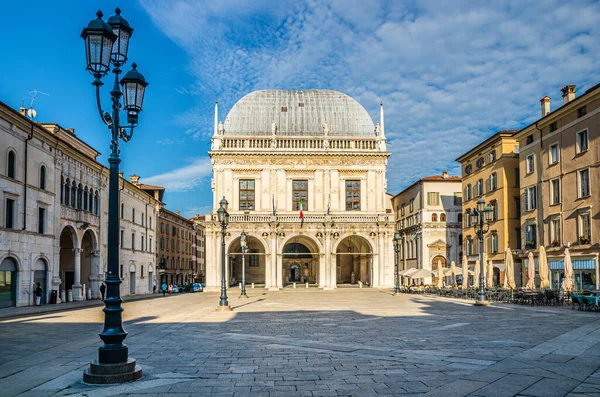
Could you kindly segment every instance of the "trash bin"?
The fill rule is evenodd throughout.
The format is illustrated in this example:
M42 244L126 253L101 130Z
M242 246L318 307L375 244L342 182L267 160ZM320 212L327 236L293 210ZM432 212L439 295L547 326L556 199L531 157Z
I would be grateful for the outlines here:
M50 300L50 304L57 304L57 300L58 292L57 290L53 290L51 291Z

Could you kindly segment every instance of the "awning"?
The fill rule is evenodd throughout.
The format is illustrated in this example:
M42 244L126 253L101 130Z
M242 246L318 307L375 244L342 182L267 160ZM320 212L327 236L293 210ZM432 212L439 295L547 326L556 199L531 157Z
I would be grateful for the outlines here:
M573 269L576 270L584 270L595 269L596 267L596 262L593 258L588 260L573 260Z
M562 260L550 260L549 262L549 266L551 270L564 270L564 261Z

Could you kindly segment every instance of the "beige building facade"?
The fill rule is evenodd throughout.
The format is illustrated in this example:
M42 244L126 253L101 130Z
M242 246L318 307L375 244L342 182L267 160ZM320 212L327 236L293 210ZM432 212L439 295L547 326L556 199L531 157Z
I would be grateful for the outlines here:
M577 98L576 87L570 84L562 89L562 103L558 109L550 112L550 97L546 96L541 100L541 118L514 135L520 147L519 160L521 179L522 214L521 219L523 257L532 251L537 259L540 245L545 247L551 269L551 287L557 289L563 274L564 249L569 248L572 257L576 289L595 289L599 287L598 266L600 247L600 218L598 212L598 200L600 196L600 170L598 164L600 145L600 86L596 85Z
M514 136L517 130L503 130L495 134L461 156L456 160L462 165L463 233L464 254L468 259L471 270L479 258L480 246L476 233L477 217L472 214L476 207L476 203L480 198L493 207L492 221L489 225L489 230L484 237L484 252L487 259L492 261L494 268L494 285L503 283L505 274L505 251L508 246L514 254L519 254L521 247L520 208L519 185L519 150L518 143ZM519 257L515 256L516 281L521 279L521 270Z
M400 231L402 238L402 245L399 255L399 271L412 268L432 270L437 272L439 262L445 268L449 267L453 260L460 267L462 255L462 244L461 211L462 193L461 178L457 176L450 176L445 170L442 175L431 176L423 178L393 197L392 201L396 219L396 228ZM424 284L437 283L437 276L423 279Z
M206 282L208 288L218 288L221 281L221 227L215 215L223 196L229 203L230 221L225 238L226 275L229 285L236 285L241 279L241 259L240 233L245 230L250 251L245 256L246 282L276 290L292 283L303 283L331 290L339 284L360 284L375 287L391 286L393 282L394 263L392 242L394 222L387 193L386 168L388 156L384 132L383 106L380 107L380 122L375 126L366 110L355 100L339 92L323 90L295 91L268 90L251 93L237 102L226 116L224 123L219 122L217 105L210 155L213 167L213 214L206 216Z

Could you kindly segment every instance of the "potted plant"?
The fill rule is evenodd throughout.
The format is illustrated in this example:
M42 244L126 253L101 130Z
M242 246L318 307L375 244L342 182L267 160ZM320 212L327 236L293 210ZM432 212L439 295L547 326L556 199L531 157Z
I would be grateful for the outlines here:
M526 247L527 249L531 249L535 248L536 245L534 240L530 240L526 242Z
M559 247L560 245L560 241L558 239L554 239L552 242L552 247Z
M591 241L589 237L581 236L580 235L579 240L580 244L590 244L590 240Z

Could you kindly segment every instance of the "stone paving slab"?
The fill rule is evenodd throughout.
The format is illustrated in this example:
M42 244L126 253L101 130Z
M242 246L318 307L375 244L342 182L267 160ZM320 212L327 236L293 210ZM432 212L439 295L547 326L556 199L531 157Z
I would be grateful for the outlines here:
M369 289L343 289L328 291L298 289L278 291L254 290L247 301L229 300L234 310L228 313L214 311L219 293L186 294L168 298L125 302L124 320L131 354L144 369L144 377L136 383L108 386L89 386L81 382L81 372L96 355L103 318L100 306L0 319L0 373L1 395L141 396L169 395L244 396L504 396L527 395L531 396L600 395L600 318L597 313L585 313L557 308L536 308L508 305L493 305L487 308L475 307L468 302L409 295L392 296L389 292Z

